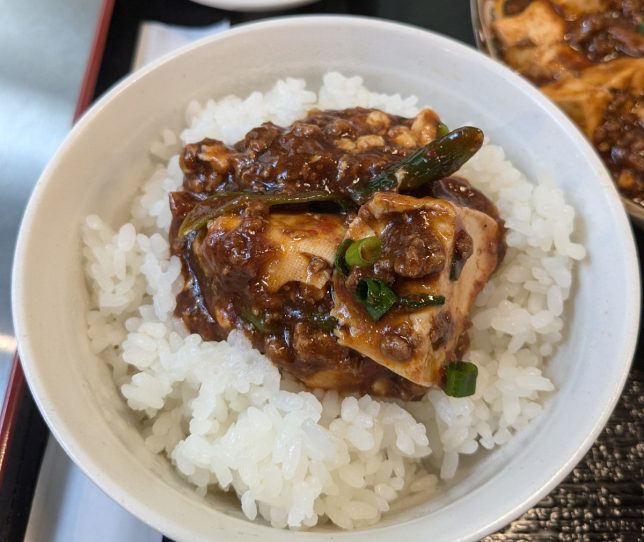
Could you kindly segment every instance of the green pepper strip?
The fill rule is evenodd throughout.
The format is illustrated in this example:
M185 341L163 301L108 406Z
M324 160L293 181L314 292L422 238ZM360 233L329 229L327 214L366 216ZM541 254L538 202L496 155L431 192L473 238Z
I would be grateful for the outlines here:
M400 192L413 190L425 184L448 176L455 172L477 152L483 143L484 135L480 129L466 126L458 128L436 139L409 156L385 170L369 182L364 188L355 191L350 195L354 201L362 206L374 192L396 190Z
M359 267L371 265L377 261L381 252L381 242L377 237L373 236L354 241L349 245L346 251L345 258L346 264L349 266L359 266Z
M450 130L449 129L447 125L441 122L440 121L437 127L437 136L442 137L448 134Z
M418 309L430 306L434 306L443 305L445 302L445 297L440 295L423 294L412 297L403 296L399 298L399 304L405 308L414 309Z
M369 315L374 321L378 321L384 314L390 310L397 300L395 293L382 281L378 279L368 278L361 278L357 285L355 294L357 301L363 305Z
M457 361L449 364L446 369L446 380L444 390L446 395L454 397L466 397L474 394L476 390L476 382L478 373L478 369L476 365L470 362L461 361Z
M345 209L346 198L341 195L318 191L295 194L273 193L223 192L212 196L203 202L195 206L185 218L180 226L178 234L179 239L183 239L190 233L206 226L208 222L218 217L235 211L253 202L261 202L269 206L301 204L329 201L336 202Z

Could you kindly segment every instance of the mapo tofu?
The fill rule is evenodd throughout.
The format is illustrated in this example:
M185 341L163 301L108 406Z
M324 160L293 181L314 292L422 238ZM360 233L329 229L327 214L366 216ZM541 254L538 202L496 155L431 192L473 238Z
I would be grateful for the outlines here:
M211 139L185 146L181 158L184 181L183 190L171 194L173 252L182 258L185 286L178 296L177 310L188 329L210 340L223 340L232 329L241 329L276 366L309 387L411 399L420 398L430 385L444 385L446 367L461 359L468 346L469 311L476 296L504 254L503 225L493 204L466 181L452 175L482 144L481 130L466 127L450 132L433 110L426 109L410 120L370 109L357 108L340 111L312 111L305 119L285 128L268 123L250 131L242 141L230 147Z

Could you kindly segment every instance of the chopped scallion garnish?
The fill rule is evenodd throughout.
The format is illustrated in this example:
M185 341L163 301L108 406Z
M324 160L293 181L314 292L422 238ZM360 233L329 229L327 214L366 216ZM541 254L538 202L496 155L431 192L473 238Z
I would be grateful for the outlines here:
M476 390L476 383L478 372L477 366L471 362L457 361L447 365L446 372L446 380L444 390L446 395L454 397L466 397L474 394Z
M381 252L381 242L376 236L373 236L354 241L348 246L344 259L348 266L357 266L361 267L371 265L377 261Z
M357 285L355 294L357 299L365 308L370 317L377 322L384 314L390 310L397 300L395 293L382 281L378 279L368 278L361 278Z

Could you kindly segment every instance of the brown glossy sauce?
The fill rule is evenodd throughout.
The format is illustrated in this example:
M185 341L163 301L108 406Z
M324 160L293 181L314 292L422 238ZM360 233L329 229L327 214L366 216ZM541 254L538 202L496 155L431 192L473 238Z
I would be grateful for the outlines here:
M269 122L248 132L244 139L230 148L220 142L208 139L186 146L181 157L181 166L185 175L184 188L196 193L204 192L249 190L259 192L281 191L289 193L320 190L347 194L358 180L370 179L391 163L408 154L419 142L412 129L413 120L361 108L354 108L343 112L313 111L305 120L297 121L287 128L281 128Z
M354 392L413 399L421 397L426 390L354 351L339 344L328 321L333 302L331 281L320 287L288 280L275 291L265 276L271 264L280 255L273 238L281 233L296 241L302 234L337 238L334 250L358 209L332 214L307 207L292 207L284 222L261 203L247 206L231 215L218 218L183 241L177 238L178 227L191 209L206 197L223 190L292 193L315 190L347 194L359 183L370 179L435 136L438 116L426 112L413 119L405 119L373 110L356 108L342 111L314 111L305 119L285 128L268 123L250 131L242 141L230 147L211 139L185 146L180 163L185 176L183 190L172 194L170 200L174 219L171 230L172 251L182 258L185 287L177 297L177 312L189 330L209 339L224 339L231 329L243 329L255 347L268 356L277 367L312 387L332 387L342 392ZM385 250L393 268L376 271L394 282L396 272L412 276L434 272L445 263L450 255L441 254L439 246L422 233L418 217L411 217L406 233L402 230L385 242ZM441 195L448 199L463 202L499 219L495 208L483 195L471 188L464 194L462 182L440 184ZM326 258L308 255L306 273L312 276L332 272L332 265ZM392 355L404 356L405 329L392 330L386 346ZM416 246L415 255L397 249L403 244Z

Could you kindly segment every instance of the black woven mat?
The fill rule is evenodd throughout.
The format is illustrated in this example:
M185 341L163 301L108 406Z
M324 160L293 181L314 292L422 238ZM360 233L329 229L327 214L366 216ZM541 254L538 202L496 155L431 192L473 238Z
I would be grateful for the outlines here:
M644 370L633 368L623 394L608 424L596 442L583 459L566 479L544 499L518 519L498 533L485 538L484 542L550 540L557 541L613 541L630 542L644 539Z

